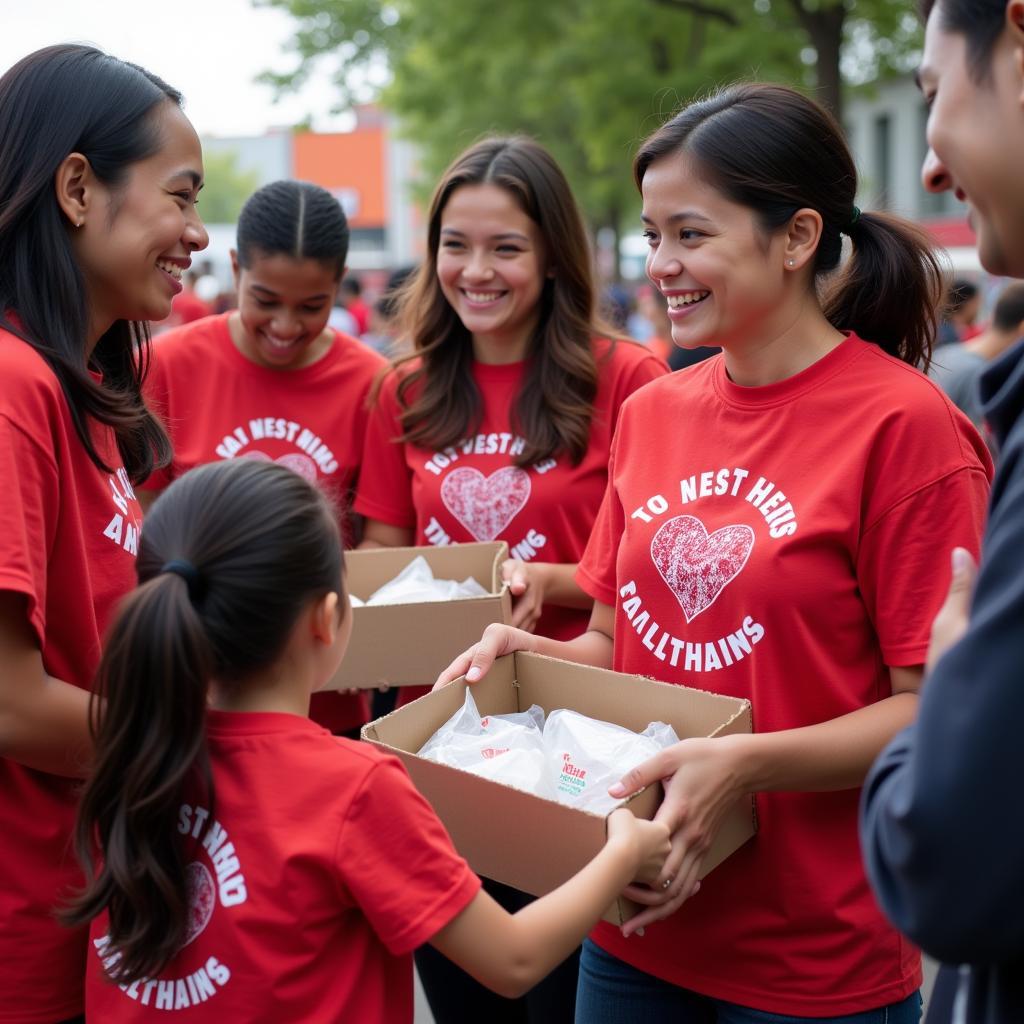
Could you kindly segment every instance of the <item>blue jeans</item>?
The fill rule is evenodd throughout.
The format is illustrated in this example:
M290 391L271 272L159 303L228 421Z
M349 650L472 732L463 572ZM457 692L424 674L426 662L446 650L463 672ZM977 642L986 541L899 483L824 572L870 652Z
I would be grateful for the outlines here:
M580 963L575 1024L746 1024L811 1024L816 1021L831 1024L916 1024L920 1021L922 1001L917 991L899 1003L851 1015L809 1018L775 1014L699 995L642 972L611 955L588 939L584 944Z

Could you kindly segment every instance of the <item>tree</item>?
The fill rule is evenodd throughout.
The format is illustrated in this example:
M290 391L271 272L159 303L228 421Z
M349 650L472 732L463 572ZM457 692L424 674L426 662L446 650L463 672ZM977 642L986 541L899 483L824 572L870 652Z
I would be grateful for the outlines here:
M233 151L210 152L204 153L204 187L200 195L200 212L205 222L213 224L232 224L236 222L242 206L250 194L258 187L259 177L255 172L242 170L238 167L237 156Z
M390 80L381 98L399 116L404 132L422 148L425 172L433 179L458 151L485 132L526 131L549 147L565 170L594 226L615 230L638 206L629 163L638 142L684 101L722 81L753 77L794 83L814 92L841 114L840 61L842 40L852 38L859 42L848 63L853 77L869 63L882 71L916 43L908 27L912 0L645 0L515 0L514 4L467 0L261 0L290 12L298 22L293 48L301 62L294 71L264 77L283 90L301 84L315 60L333 60L340 105L348 104L389 68ZM894 38L888 50L873 45Z

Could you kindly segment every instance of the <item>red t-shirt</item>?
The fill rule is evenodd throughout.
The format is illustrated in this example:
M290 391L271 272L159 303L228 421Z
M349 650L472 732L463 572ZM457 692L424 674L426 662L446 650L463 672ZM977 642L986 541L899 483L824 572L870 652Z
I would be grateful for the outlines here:
M0 329L0 556L0 589L26 595L29 620L39 642L44 668L50 676L89 690L100 656L101 638L117 601L135 585L135 565L142 515L123 467L111 475L96 468L82 446L58 381L44 360L25 342ZM4 851L0 887L0 1021L22 1024L48 1024L81 1013L85 931L59 927L52 916L59 897L83 882L70 846L78 782L29 769L11 760L0 758L0 831ZM112 430L94 424L91 437L106 464L120 468L121 462Z
M788 729L828 721L891 695L887 667L923 664L933 619L949 586L949 553L956 544L978 553L992 463L978 433L932 381L873 346L852 336L818 362L790 379L759 388L739 387L728 378L721 355L657 383L624 405L612 453L609 488L577 577L586 591L615 609L614 668L751 700L757 732ZM759 834L707 877L700 892L669 919L628 940L604 925L594 935L602 947L647 972L697 992L770 1012L814 1017L850 1014L906 998L921 982L918 952L883 920L864 877L857 837L858 789L839 793L758 793Z
M356 340L337 331L333 346L315 364L292 371L270 370L251 361L238 350L230 336L227 313L191 323L161 335L155 344L152 368L146 386L147 397L166 424L175 451L171 467L148 478L144 488L160 490L192 467L226 458L241 457L276 461L321 484L338 504L345 541L351 543L352 533L348 512L360 464L368 415L367 400L374 377L386 365L384 359ZM310 709L315 721L337 732L357 727L367 720L366 696L335 693L314 694Z
M93 923L86 991L89 1019L115 1024L176 1019L216 1022L350 1021L408 1024L413 1020L412 951L452 921L475 898L481 883L454 849L435 813L412 785L399 761L364 744L334 737L306 718L280 713L233 713L210 711L208 732L215 791L214 818L203 801L188 800L180 809L178 832L192 842L187 865L191 919L185 945L158 978L122 988L108 981L102 969L106 914Z
M357 512L395 527L413 528L416 545L502 540L508 541L511 557L553 563L576 563L582 555L606 485L608 452L621 403L637 389L668 371L663 362L634 342L597 340L594 345L600 373L587 453L576 467L564 453L522 469L512 464L525 443L511 428L511 414L527 368L525 361L501 366L473 362L472 373L481 395L483 415L479 429L472 437L439 453L392 441L401 434L396 373L385 379L367 431L364 465L355 506ZM560 639L577 635L589 621L588 611L546 606L535 632Z

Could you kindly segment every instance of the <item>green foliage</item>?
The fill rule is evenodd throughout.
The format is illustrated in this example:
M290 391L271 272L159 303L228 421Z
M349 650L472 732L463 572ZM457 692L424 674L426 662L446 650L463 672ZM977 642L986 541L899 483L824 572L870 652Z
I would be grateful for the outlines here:
M819 82L827 93L829 79L816 66L816 54L829 49L829 32L835 44L829 59L838 69L840 40L853 37L858 43L848 62L855 78L870 66L876 73L917 45L915 36L906 32L912 0L620 0L515 0L503 3L478 0L256 0L289 11L298 23L293 49L300 60L295 73L264 77L283 90L302 84L314 60L330 60L341 106L350 102L390 71L380 99L399 116L404 133L422 148L424 175L432 182L453 156L486 132L526 132L548 146L562 165L595 226L635 223L637 199L630 172L631 157L639 141L685 101L725 81L746 78L782 81L813 90Z
M200 213L205 222L213 224L232 224L236 222L242 206L251 193L258 187L259 179L255 172L241 170L237 164L237 155L231 151L204 153L204 187L200 195Z

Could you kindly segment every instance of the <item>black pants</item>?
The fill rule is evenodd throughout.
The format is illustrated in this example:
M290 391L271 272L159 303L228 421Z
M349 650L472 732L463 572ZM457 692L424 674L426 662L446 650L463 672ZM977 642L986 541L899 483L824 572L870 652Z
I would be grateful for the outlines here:
M521 999L506 999L490 991L427 944L416 951L415 962L436 1024L564 1024L572 1024L575 1014L575 1002L580 953L579 949ZM484 888L502 907L513 913L532 902L534 898L515 889L484 878Z

